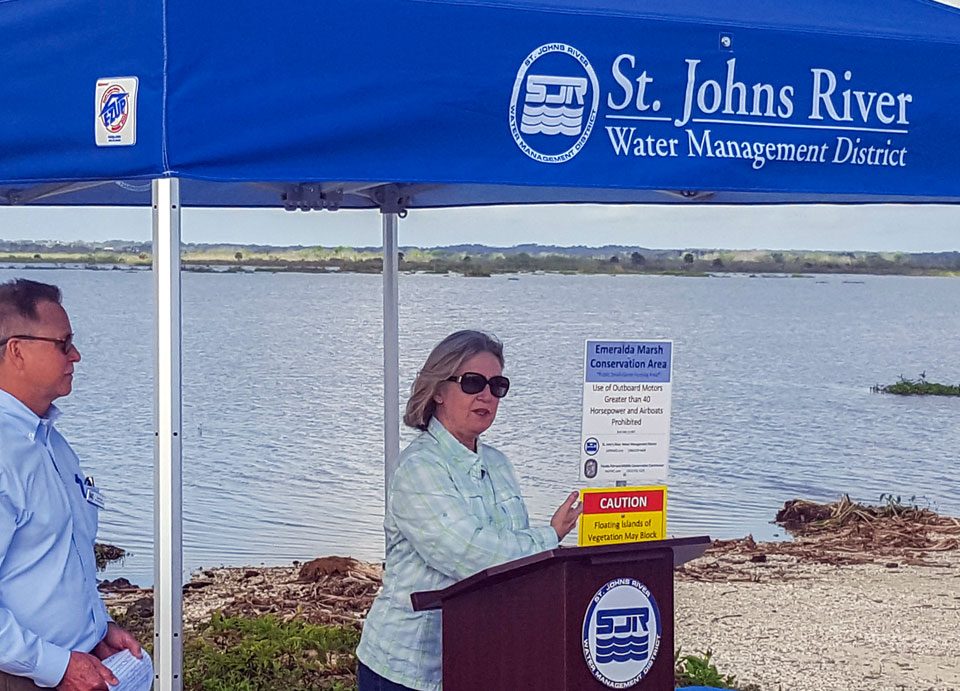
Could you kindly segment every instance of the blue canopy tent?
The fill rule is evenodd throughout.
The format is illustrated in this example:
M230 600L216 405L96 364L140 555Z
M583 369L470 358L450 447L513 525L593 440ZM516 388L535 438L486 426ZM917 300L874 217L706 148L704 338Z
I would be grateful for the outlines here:
M367 190L385 182L403 184L406 207L552 202L746 203L903 201L952 202L957 196L953 143L960 133L955 113L960 11L925 0L896 0L880 4L859 0L798 6L761 0L659 3L618 0L513 0L509 2L382 0L357 5L343 0L278 9L263 3L116 3L7 0L0 11L8 76L0 87L5 115L0 133L2 202L29 203L23 184L180 177L184 204L208 206L377 207ZM93 133L95 80L120 75L138 78L136 143L95 147ZM147 203L112 186L108 190L73 192L56 203ZM323 183L318 193L301 190L297 183Z
M9 0L0 3L0 56L6 69L0 88L0 205L153 205L157 291L156 592L158 689L180 689L181 608L180 473L180 207L380 208L384 221L385 454L388 474L398 447L397 218L411 208L544 203L765 204L802 203L957 203L960 199L960 94L960 11L926 0L816 0L804 4L751 0L681 0L665 5L647 0L373 0L275 5L247 0L230 2Z

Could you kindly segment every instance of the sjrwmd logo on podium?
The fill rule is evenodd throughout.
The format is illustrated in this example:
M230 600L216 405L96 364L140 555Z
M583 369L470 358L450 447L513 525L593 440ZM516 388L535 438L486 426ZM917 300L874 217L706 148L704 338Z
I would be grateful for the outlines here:
M654 597L640 581L630 578L611 580L598 590L587 609L583 625L582 646L586 663L596 679L610 688L627 689L639 683L650 671L658 652L662 630L660 614Z

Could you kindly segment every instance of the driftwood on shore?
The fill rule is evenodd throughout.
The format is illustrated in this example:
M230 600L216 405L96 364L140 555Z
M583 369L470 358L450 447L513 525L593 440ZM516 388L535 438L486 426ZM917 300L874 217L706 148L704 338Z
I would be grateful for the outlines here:
M344 557L331 556L288 567L238 568L219 568L200 571L184 586L183 607L185 628L190 629L208 621L213 613L218 611L227 616L253 617L272 614L282 620L298 619L314 624L359 626L381 586L382 571L379 566ZM148 633L152 628L153 605L152 590L132 587L109 590L103 595L109 606L123 617L123 624L134 630Z
M937 554L960 549L960 520L892 501L881 507L857 504L846 497L826 505L800 500L788 501L775 519L796 537L791 541L758 543L750 536L732 540L715 540L704 556L677 569L677 579L708 581L775 581L805 578L804 565L829 565L840 567L874 562L889 568L938 565ZM382 567L350 558L331 556L288 567L222 568L200 571L184 588L184 616L187 629L203 623L217 610L228 616L256 616L270 614L286 620L298 618L311 623L359 626L379 590L382 577ZM152 626L152 591L120 585L115 588L107 584L105 596L110 607L145 627Z
M904 505L892 499L882 506L870 506L857 503L844 496L837 502L822 504L801 500L788 501L774 519L795 537L791 541L757 543L751 535L740 539L714 541L703 557L678 569L678 577L698 580L739 581L799 578L803 573L790 567L799 564L826 564L840 567L858 564L879 563L889 568L897 568L902 565L937 566L936 553L960 549L960 519L940 515L928 509ZM762 571L754 567L761 564L765 566Z
M126 555L126 551L113 545L100 543L96 543L94 546L95 561L97 570L102 570L110 563L122 560Z

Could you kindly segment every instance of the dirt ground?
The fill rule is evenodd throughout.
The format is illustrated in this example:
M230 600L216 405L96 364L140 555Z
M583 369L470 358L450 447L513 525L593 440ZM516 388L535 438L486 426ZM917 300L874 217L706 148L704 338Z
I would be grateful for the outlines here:
M676 642L686 654L712 651L717 668L765 691L960 691L960 520L893 503L883 507L864 507L844 499L831 505L789 501L777 518L796 538L789 542L757 543L751 538L715 542L704 556L678 569L676 577ZM271 614L315 622L359 626L380 586L381 567L344 557L324 557L305 564L264 568L219 568L198 572L184 588L184 617L187 630L207 620L217 609L229 615ZM127 624L148 634L152 626L152 592L109 583L102 589L109 608Z

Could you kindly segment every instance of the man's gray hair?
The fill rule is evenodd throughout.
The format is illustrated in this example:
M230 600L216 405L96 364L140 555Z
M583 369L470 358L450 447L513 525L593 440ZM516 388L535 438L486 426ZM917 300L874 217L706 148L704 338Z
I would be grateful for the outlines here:
M42 302L50 302L61 305L62 295L60 289L56 286L26 279L18 278L0 284L0 341L4 341L17 333L22 326L23 321L37 321L38 316L37 305ZM0 350L0 358L4 352Z

